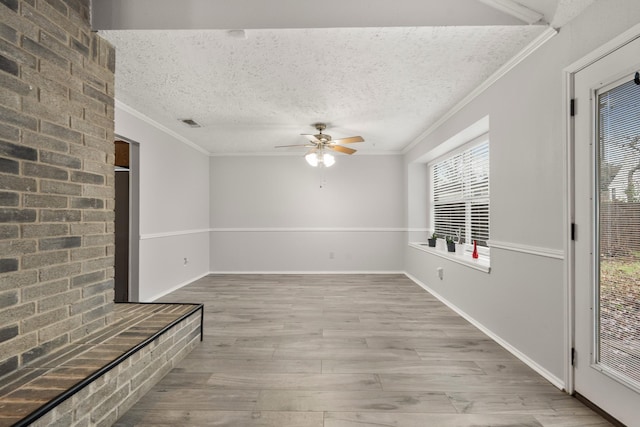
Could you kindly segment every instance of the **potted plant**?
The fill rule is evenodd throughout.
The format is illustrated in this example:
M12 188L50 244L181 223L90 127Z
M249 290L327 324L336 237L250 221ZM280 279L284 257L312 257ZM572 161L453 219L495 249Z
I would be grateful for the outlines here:
M448 252L455 252L456 248L455 243L453 237L449 236L447 236L446 239L447 248Z
M428 246L430 247L434 247L436 246L437 236L436 232L434 231L431 237L431 238L428 239Z
M461 234L461 230L459 229L456 233L456 253L461 255L464 254L464 239L462 239Z

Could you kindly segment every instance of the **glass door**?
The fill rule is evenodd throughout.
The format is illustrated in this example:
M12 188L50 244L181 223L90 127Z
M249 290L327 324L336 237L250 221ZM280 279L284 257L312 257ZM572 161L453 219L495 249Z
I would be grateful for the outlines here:
M640 75L635 73L640 70L640 40L635 40L577 73L574 80L576 105L574 153L575 174L574 178L575 214L577 233L574 250L575 258L575 340L576 358L574 366L575 390L628 426L640 426L640 419L637 415L640 404Z

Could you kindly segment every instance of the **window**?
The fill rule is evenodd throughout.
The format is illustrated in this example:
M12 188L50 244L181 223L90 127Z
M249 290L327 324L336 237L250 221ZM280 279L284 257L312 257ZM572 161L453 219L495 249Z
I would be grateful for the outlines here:
M596 221L598 220L596 253L597 279L596 297L597 313L596 354L598 365L635 389L640 391L640 362L636 349L640 340L640 243L640 124L638 120L640 113L640 86L627 76L623 84L618 81L598 92L598 150L597 154L598 182L595 193L599 198Z
M458 237L467 245L471 245L475 239L479 247L487 247L489 238L489 136L485 134L454 151L450 152L430 163L429 168L432 186L432 227L439 237L449 236Z

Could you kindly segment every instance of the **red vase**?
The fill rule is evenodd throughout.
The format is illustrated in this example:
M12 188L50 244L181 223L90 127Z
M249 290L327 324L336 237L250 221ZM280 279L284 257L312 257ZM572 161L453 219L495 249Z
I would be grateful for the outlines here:
M474 241L474 246L472 256L472 258L477 259L479 257L477 249L477 244L475 240Z

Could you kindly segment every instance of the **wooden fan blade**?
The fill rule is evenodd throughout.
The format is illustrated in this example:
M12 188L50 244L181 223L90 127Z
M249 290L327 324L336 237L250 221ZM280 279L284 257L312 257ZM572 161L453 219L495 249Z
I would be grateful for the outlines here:
M346 147L344 147L339 145L335 145L331 144L333 145L329 145L326 147L332 150L351 155L352 154L356 152L357 150Z
M320 141L315 135L309 134L302 134L300 135L306 137L306 138L313 143L320 143Z
M350 137L332 140L333 143L346 144L351 143L364 142L364 139L360 136L352 136L354 137Z
M315 145L303 144L296 144L292 145L283 145L275 146L275 148L295 147L315 147Z

